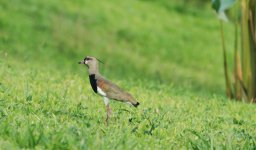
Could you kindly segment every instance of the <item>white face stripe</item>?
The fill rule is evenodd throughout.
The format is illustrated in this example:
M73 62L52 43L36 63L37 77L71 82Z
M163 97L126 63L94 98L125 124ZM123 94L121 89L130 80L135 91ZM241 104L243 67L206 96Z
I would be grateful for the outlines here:
M97 88L97 93L102 96L106 96L106 94L103 90L98 87Z
M106 97L103 98L105 105L108 105L109 103L109 99Z

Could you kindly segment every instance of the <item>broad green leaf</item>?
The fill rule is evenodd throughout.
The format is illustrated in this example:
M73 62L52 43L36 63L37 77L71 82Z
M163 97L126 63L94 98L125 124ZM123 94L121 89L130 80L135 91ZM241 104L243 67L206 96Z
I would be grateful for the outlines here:
M212 0L212 7L216 12L218 15L219 19L226 21L228 21L228 19L225 12L226 12L226 10L230 8L235 2L237 0Z
M212 8L217 12L219 12L219 7L220 9L221 4L220 0L212 0Z

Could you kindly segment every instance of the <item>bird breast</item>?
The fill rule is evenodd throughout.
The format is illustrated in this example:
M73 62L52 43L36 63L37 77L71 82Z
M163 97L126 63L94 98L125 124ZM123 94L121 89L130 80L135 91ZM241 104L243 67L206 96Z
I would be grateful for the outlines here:
M97 87L97 93L102 96L106 96L106 93L99 87Z

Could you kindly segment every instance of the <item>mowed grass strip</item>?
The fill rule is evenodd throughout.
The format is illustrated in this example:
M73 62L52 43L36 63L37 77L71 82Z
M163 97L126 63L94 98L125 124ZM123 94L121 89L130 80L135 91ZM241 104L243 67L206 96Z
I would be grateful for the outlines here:
M254 147L256 134L255 129L255 106L252 104L240 103L227 100L225 97L219 96L198 97L196 94L185 89L177 89L173 86L159 85L145 85L141 83L136 86L131 86L131 81L115 81L130 91L138 98L141 103L140 107L136 109L118 102L111 101L113 113L109 126L105 126L105 108L102 98L93 93L87 78L81 75L68 73L63 74L45 69L29 68L25 68L18 66L3 64L1 66L1 79L5 79L0 86L0 99L1 103L0 108L1 112L0 133L2 148L14 147L12 148L61 149L131 149L135 148L140 149L152 149L161 148L165 149L190 148L208 149L213 148L237 148L246 149Z

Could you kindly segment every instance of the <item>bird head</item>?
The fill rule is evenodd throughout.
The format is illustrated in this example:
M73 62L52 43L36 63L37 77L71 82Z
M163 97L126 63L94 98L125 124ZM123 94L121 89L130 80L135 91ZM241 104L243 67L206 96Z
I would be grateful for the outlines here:
M83 64L87 66L89 68L95 66L99 65L98 64L98 61L102 63L104 63L98 59L94 57L88 56L87 56L84 58L85 59L77 63L82 64Z

